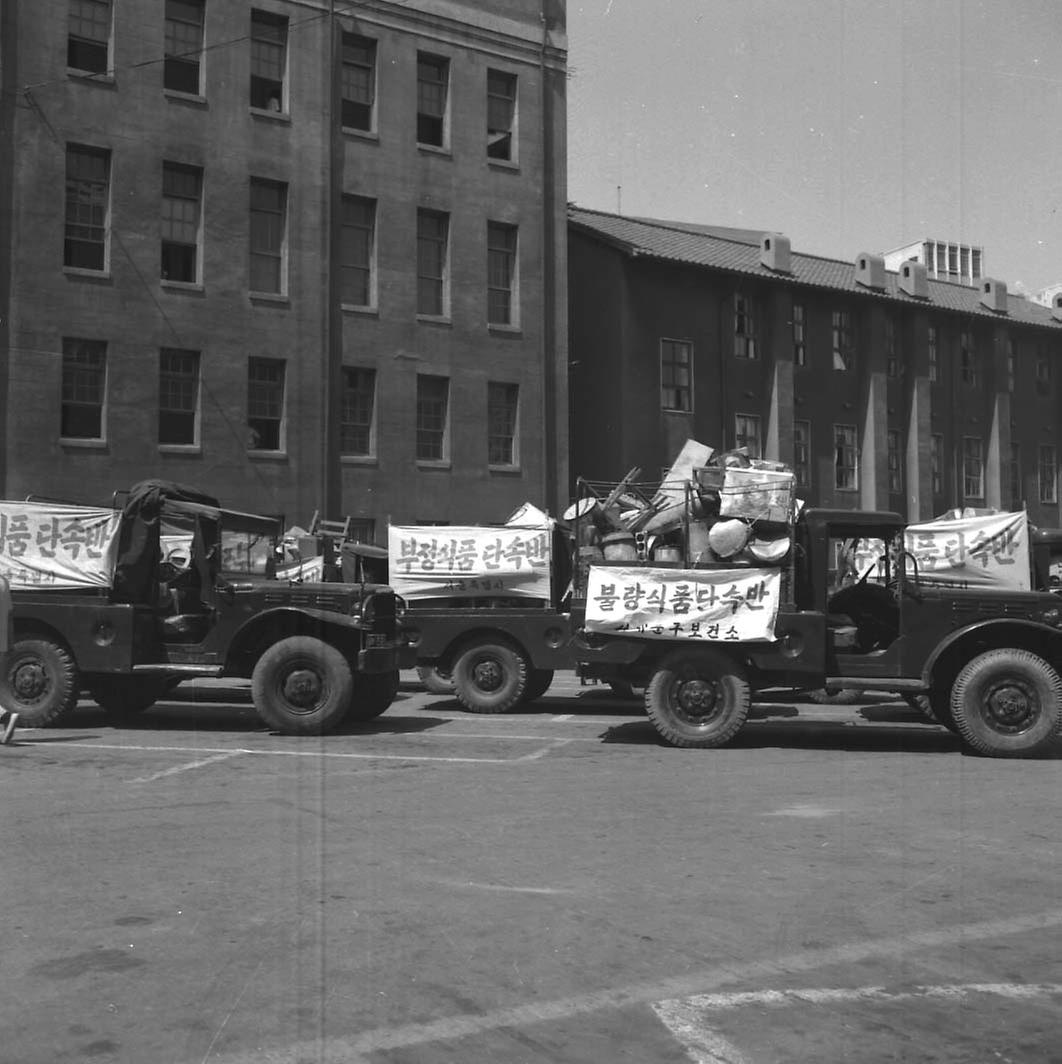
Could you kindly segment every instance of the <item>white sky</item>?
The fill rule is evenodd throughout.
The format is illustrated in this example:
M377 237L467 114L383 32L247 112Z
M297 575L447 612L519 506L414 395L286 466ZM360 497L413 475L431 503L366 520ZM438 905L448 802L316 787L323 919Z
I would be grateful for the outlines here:
M641 215L783 232L796 251L847 260L928 237L983 245L986 274L1032 292L1062 279L1062 2L1049 0L568 0L569 199L583 207Z

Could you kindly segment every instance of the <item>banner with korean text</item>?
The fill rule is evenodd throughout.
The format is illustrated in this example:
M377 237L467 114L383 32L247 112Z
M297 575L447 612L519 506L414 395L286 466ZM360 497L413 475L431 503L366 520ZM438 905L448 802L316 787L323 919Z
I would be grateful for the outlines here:
M408 601L431 598L503 596L549 599L551 584L551 529L543 526L392 526L388 531L389 583L393 590Z
M942 583L987 589L1030 590L1029 530L1026 512L1022 511L933 521L907 527L904 538L906 550L915 560L919 580L926 583ZM906 572L909 577L914 578L915 566L908 558Z
M779 569L753 569L685 570L591 566L588 579L585 626L587 631L652 638L695 641L773 641L782 573Z
M0 573L8 579L13 590L46 587L59 589L109 587L112 582L117 550L120 513L114 510L69 505L0 501Z

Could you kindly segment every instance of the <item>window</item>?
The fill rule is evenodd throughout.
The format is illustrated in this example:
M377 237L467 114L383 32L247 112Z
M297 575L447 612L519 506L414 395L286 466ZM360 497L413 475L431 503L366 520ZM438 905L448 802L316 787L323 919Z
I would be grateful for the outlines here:
M283 449L285 365L282 360L251 357L248 361L248 395L247 402L248 450L279 451Z
M1017 367L1017 361L1012 339L1008 336L1006 340L1006 358L1007 380L1007 389L1011 394L1015 391Z
M849 425L834 425L835 464L835 489L855 492L859 488L858 469L859 456L856 427Z
M943 495L944 491L943 479L944 461L944 437L940 434L931 434L930 441L931 489L934 496Z
M418 52L417 61L417 143L441 148L445 145L449 63L445 58Z
M663 409L688 412L692 410L691 376L692 372L692 344L682 341L661 339L660 346L661 386L661 404Z
M344 367L342 371L342 406L340 430L340 450L343 455L372 456L375 452L374 418L376 373L372 368Z
M511 467L517 465L516 436L519 385L495 382L488 382L488 464L492 466L502 466Z
M964 384L972 388L979 387L979 371L977 363L975 344L973 334L968 330L963 330L960 335L960 361L961 377Z
M937 382L939 378L938 345L938 334L936 326L929 326L927 339L928 353L928 378L930 382Z
M517 79L515 75L488 69L487 74L487 154L489 158L510 161L514 159L514 144L513 139L516 109L516 95Z
M200 169L163 162L163 173L161 236L161 277L165 280L194 283L198 280L202 173Z
M891 429L887 431L887 460L888 492L901 495L903 491L903 481L901 435L899 430Z
M67 439L102 440L104 406L106 386L106 343L102 341L68 338L63 338L60 437Z
M416 459L428 461L445 461L448 457L447 437L448 423L448 402L449 380L445 377L418 375L417 381L416 432Z
M286 241L287 189L284 183L252 178L250 184L250 288L252 292L282 294L286 287L285 267Z
M801 304L794 304L792 310L793 350L794 365L799 366L807 366L806 338L806 316L805 307Z
M811 425L809 421L796 420L794 424L794 460L793 467L795 488L809 490L811 488Z
M165 0L165 29L163 83L165 89L199 96L202 91L201 80L201 56L203 44L204 0Z
M1024 493L1020 444L1011 442L1010 447L1010 483L1011 509L1015 511L1022 509Z
M199 352L194 351L163 348L160 352L159 373L159 402L158 443L164 445L194 445L198 442L197 415L199 400Z
M110 68L109 57L112 17L110 0L70 0L68 11L67 63L69 69L95 74L106 74Z
M747 448L747 452L750 458L759 458L761 453L761 424L760 417L746 414L735 414L735 448Z
M1052 367L1049 358L1042 354L1037 357L1036 366L1036 394L1042 396L1049 396L1052 391Z
M376 523L374 518L352 518L350 521L349 533L350 539L356 542L367 543L375 543L375 529Z
M375 123L376 41L347 32L342 34L341 119L343 127L368 132L374 131Z
M448 235L449 217L445 213L420 209L417 213L418 275L417 314L438 317L445 316L448 303L447 281L448 273Z
M66 186L64 266L103 272L107 266L110 152L106 150L68 144L66 155Z
M488 323L494 325L515 325L514 300L516 286L517 242L518 232L517 227L488 221Z
M979 499L984 497L984 467L983 442L981 438L969 437L963 437L963 493L964 499Z
M1055 445L1039 445L1039 499L1042 504L1057 504L1058 499L1057 490L1057 457Z
M279 112L285 111L284 86L288 21L286 17L252 9L251 13L250 106L258 109Z
M896 333L896 322L894 316L886 313L884 320L884 332L883 336L887 377L896 379L899 375L899 364Z
M832 349L833 365L835 370L846 371L852 368L853 359L851 327L851 316L847 310L835 310L832 314Z
M743 294L737 292L734 299L734 354L736 358L757 359L755 309L751 300Z
M355 306L367 307L375 305L374 277L376 200L344 194L341 206L340 275L340 298L342 303Z

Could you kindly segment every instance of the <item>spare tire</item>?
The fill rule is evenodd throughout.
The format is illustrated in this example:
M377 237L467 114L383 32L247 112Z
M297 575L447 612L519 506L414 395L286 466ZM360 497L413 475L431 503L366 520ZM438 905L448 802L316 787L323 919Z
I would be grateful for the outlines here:
M441 695L452 695L454 691L454 685L450 674L444 672L437 666L417 666L416 670L419 681L429 693Z

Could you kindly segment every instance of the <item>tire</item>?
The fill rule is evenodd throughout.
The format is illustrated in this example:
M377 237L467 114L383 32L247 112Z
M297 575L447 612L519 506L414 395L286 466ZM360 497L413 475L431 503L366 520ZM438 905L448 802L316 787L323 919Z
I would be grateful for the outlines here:
M476 643L463 650L455 661L452 673L456 697L467 710L476 713L491 714L507 712L520 703L526 691L531 670L525 656L510 643Z
M87 689L95 702L108 713L117 716L127 716L142 713L159 701L171 687L170 682L163 678L117 675L97 675L86 682Z
M61 643L43 637L15 639L3 664L3 673L0 677L0 707L6 711L17 713L21 727L42 727L59 724L76 709L79 686L77 667L69 650Z
M864 694L863 689L853 688L826 688L808 691L808 696L815 702L819 704L840 705L851 705L860 702Z
M391 706L398 691L400 674L396 671L377 674L356 674L354 681L354 693L348 716L349 721L366 721L380 716Z
M418 666L416 670L418 678L426 690L430 693L440 695L451 695L455 692L452 678L447 674L443 672L436 666Z
M552 683L554 676L554 669L533 669L529 676L522 702L531 702L543 696L548 690Z
M252 698L257 711L264 721L279 733L297 735L322 734L337 727L349 713L354 693L354 679L349 663L338 649L314 637L294 636L282 640L268 648L256 664L252 676Z
M654 673L645 692L646 711L657 732L670 744L680 747L711 748L727 743L744 725L750 706L750 688L744 668L724 654L713 650L684 650L669 653Z
M1008 648L986 651L968 662L956 677L951 694L951 711L960 735L969 747L980 754L995 757L1032 757L1052 752L1062 745L1062 679L1054 668L1041 657L1023 649Z
M958 735L959 731L951 711L950 690L945 689L941 690L933 689L925 696L929 711L929 718L935 723L946 728L954 734Z

